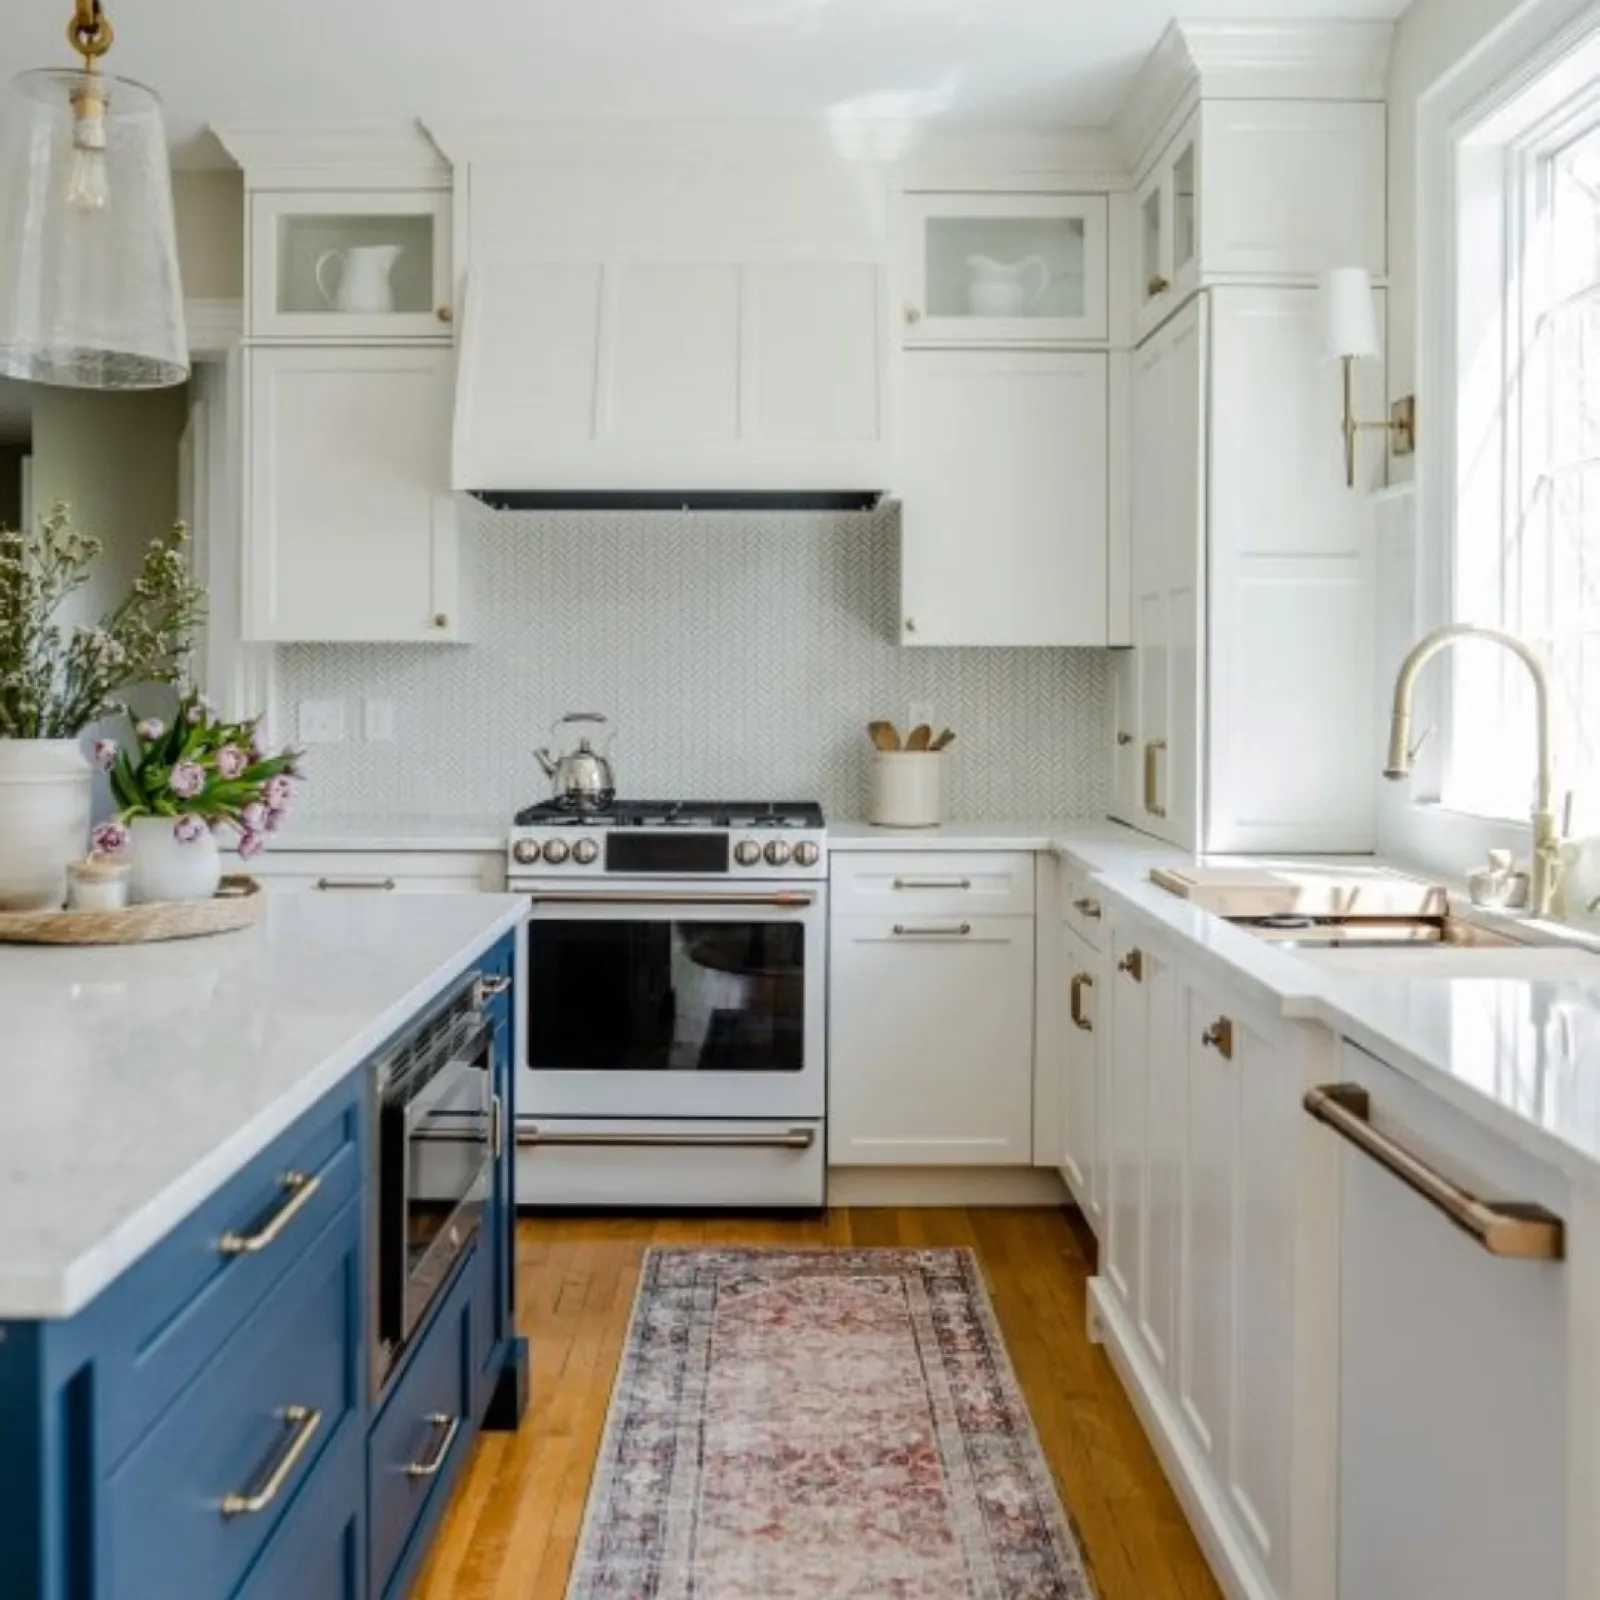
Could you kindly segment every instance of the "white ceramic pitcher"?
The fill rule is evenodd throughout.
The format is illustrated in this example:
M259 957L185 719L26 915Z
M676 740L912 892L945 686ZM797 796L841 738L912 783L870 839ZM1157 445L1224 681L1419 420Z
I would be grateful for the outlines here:
M972 315L986 317L1007 317L1022 315L1036 304L1051 281L1050 269L1041 257L1031 256L1015 263L1002 263L983 255L975 254L967 257L969 309Z
M395 263L404 251L400 245L375 245L325 251L316 261L313 274L319 290L329 306L342 314L387 314L394 310L394 297L390 274ZM331 289L325 275L327 268L338 266L337 280Z

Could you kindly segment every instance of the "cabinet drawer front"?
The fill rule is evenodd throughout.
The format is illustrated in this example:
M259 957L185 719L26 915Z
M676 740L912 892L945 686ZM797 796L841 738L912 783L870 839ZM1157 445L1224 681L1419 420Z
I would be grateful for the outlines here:
M261 1302L298 1265L307 1246L358 1191L361 1179L360 1084L356 1080L314 1109L267 1152L180 1225L110 1291L105 1322L113 1343L105 1358L104 1443L107 1459L115 1462Z
M349 1416L330 1440L323 1460L294 1500L272 1538L234 1596L236 1600L359 1600L365 1490L363 1469L364 1439L359 1416Z
M422 1525L444 1505L456 1472L467 1451L473 1424L473 1330L478 1282L485 1264L480 1248L474 1249L387 1401L369 1439L370 1594L387 1594Z
M504 888L504 853L476 852L279 852L273 860L252 862L250 870L269 892L378 893L455 893L498 892Z
M1031 915L1034 909L1034 857L1022 852L972 852L906 851L836 855L831 863L832 903L835 915L891 913L917 919L954 913L980 915Z
M361 1268L359 1203L351 1202L328 1224L256 1316L214 1357L113 1475L107 1489L109 1600L166 1600L175 1595L229 1594L320 1463L342 1423L358 1411Z

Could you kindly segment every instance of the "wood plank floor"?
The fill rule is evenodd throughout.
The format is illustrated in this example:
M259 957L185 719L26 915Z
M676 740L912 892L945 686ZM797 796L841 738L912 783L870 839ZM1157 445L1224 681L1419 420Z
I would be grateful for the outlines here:
M1007 1342L1051 1466L1093 1565L1103 1600L1215 1600L1220 1594L1108 1361L1084 1335L1087 1262L1062 1213L1051 1210L884 1210L840 1210L810 1221L715 1219L525 1219L519 1224L520 1322L533 1347L530 1413L519 1433L482 1436L416 1591L416 1600L562 1600L644 1251L649 1245L971 1246L979 1255Z

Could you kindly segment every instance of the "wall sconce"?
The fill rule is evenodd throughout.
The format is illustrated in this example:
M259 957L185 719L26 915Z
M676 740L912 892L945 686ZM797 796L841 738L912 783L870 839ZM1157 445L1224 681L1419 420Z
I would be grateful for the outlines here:
M1356 486L1356 444L1361 431L1382 430L1389 434L1391 452L1397 457L1409 456L1415 449L1415 396L1404 396L1393 404L1389 421L1359 421L1354 414L1353 362L1380 357L1382 353L1378 338L1371 278L1366 268L1334 268L1325 274L1322 283L1325 349L1329 357L1342 362L1343 431L1347 487Z

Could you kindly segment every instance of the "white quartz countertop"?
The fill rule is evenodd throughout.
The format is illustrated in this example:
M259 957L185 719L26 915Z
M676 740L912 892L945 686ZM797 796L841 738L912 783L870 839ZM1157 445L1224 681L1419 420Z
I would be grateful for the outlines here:
M883 827L852 819L837 821L829 819L827 829L829 851L960 851L977 850L1042 851L1050 849L1062 833L1106 829L1132 835L1132 830L1106 823L1034 819L950 822L933 828L905 828Z
M338 897L289 895L269 898L257 926L214 938L112 948L0 947L0 1319L69 1317L260 1152L520 920L524 904L504 895Z
M435 851L503 852L507 846L510 824L506 816L438 815L373 815L318 818L314 816L295 817L272 842L272 852Z

